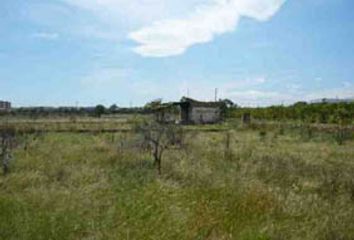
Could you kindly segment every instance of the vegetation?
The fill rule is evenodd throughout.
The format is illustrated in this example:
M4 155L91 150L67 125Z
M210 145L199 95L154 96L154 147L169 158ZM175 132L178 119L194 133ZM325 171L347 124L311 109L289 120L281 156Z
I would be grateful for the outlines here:
M9 170L9 166L12 155L11 151L14 144L15 133L14 129L10 128L0 129L0 162L1 160L4 175L6 175L7 174Z
M100 117L106 112L106 108L102 105L98 105L95 107L94 116L101 118Z
M96 107L27 107L13 108L9 111L3 112L0 111L0 117L15 117L35 119L42 118L51 118L75 116L80 117L97 117L97 111ZM121 108L114 104L108 108L100 104L100 113L103 114L109 115L114 114L150 114L151 110L147 108L136 107L134 108ZM102 113L102 107L104 107L104 112Z
M176 125L170 124L162 124L155 122L149 121L145 121L138 124L135 128L135 132L142 137L143 140L142 145L143 149L145 148L151 151L151 153L154 159L154 165L156 166L159 176L162 172L162 161L163 153L169 148L177 145L181 146L183 139L183 131L181 127Z
M239 108L229 111L228 115L231 117L241 118L244 113L250 113L253 118L261 120L282 121L298 121L310 123L317 123L348 124L354 124L354 103L324 103L308 104L304 102L300 102L290 106L274 106L263 108Z
M178 137L172 142L168 125L162 126L142 124L140 118L121 121L100 119L94 125L86 124L85 129L94 126L98 128L100 122L119 129L122 124L127 131L102 133L98 132L76 133L68 131L63 133L52 131L39 132L41 126L49 130L56 129L50 122L37 127L34 131L19 135L19 130L23 130L28 122L22 123L17 118L15 126L17 145L11 151L14 157L9 166L9 174L0 177L0 239L183 239L290 239L354 239L354 203L354 142L352 129L339 126L328 129L305 124L298 125L253 123L245 126L233 119L222 125L183 127L182 138ZM150 141L160 135L162 148L161 174L157 174L154 165L154 147ZM85 120L79 118L75 123L64 121L60 128L68 130L75 125L85 124ZM172 133L178 133L179 129L172 129Z

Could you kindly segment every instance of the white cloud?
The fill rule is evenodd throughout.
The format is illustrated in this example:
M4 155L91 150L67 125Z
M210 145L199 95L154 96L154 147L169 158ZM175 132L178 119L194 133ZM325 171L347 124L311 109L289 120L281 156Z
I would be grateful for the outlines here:
M155 22L150 26L142 28L129 34L129 38L137 42L139 46L135 48L135 52L143 56L152 57L163 57L177 55L184 53L190 47L196 44L204 43L212 41L217 36L235 30L241 17L247 17L255 19L259 21L266 21L276 13L286 0L215 0L210 3L198 6L191 14L184 18L167 19Z
M212 41L216 36L230 32L235 30L241 17L246 17L261 21L265 21L269 19L276 13L286 0L167 0L61 0L67 4L84 10L92 14L100 19L100 24L108 33L100 33L99 36L112 38L112 34L117 39L116 33L120 35L128 33L128 38L136 42L138 46L134 48L135 52L143 56L152 57L162 57L178 55L183 53L190 47L196 44L206 43Z

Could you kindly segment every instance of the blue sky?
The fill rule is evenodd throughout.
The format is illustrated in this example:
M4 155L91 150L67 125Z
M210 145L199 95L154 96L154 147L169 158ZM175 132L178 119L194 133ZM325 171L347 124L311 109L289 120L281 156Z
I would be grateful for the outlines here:
M3 0L0 4L0 99L11 100L16 106L45 105L94 105L102 103L108 106L115 103L121 106L140 105L157 98L162 98L166 101L177 100L189 92L189 96L203 100L213 100L214 89L219 88L219 98L229 98L241 105L259 106L286 103L328 97L354 97L354 15L352 11L354 4L351 0L183 0Z

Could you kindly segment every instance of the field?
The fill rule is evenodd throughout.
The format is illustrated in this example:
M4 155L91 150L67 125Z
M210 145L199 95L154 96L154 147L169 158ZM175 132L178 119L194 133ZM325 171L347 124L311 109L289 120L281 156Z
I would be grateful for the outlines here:
M184 127L183 143L179 146L168 148L162 156L162 175L157 174L150 152L140 147L140 136L130 129L135 117L127 119L71 119L50 121L46 119L33 121L9 119L5 123L23 132L17 138L18 144L14 149L9 174L0 177L0 239L8 240L27 239L186 239L238 239L242 240L321 239L325 240L340 239L354 239L354 146L353 133L350 129L344 132L331 129L327 131L307 126L293 127L286 125L264 124L244 126L236 121L214 126Z

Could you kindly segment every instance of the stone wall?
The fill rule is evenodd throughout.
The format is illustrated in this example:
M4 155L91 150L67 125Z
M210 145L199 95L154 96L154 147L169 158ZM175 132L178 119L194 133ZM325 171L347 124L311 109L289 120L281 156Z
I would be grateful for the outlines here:
M207 107L192 107L190 110L189 114L189 118L191 122L196 124L211 123L216 123L220 121L221 121L221 113L219 108Z

